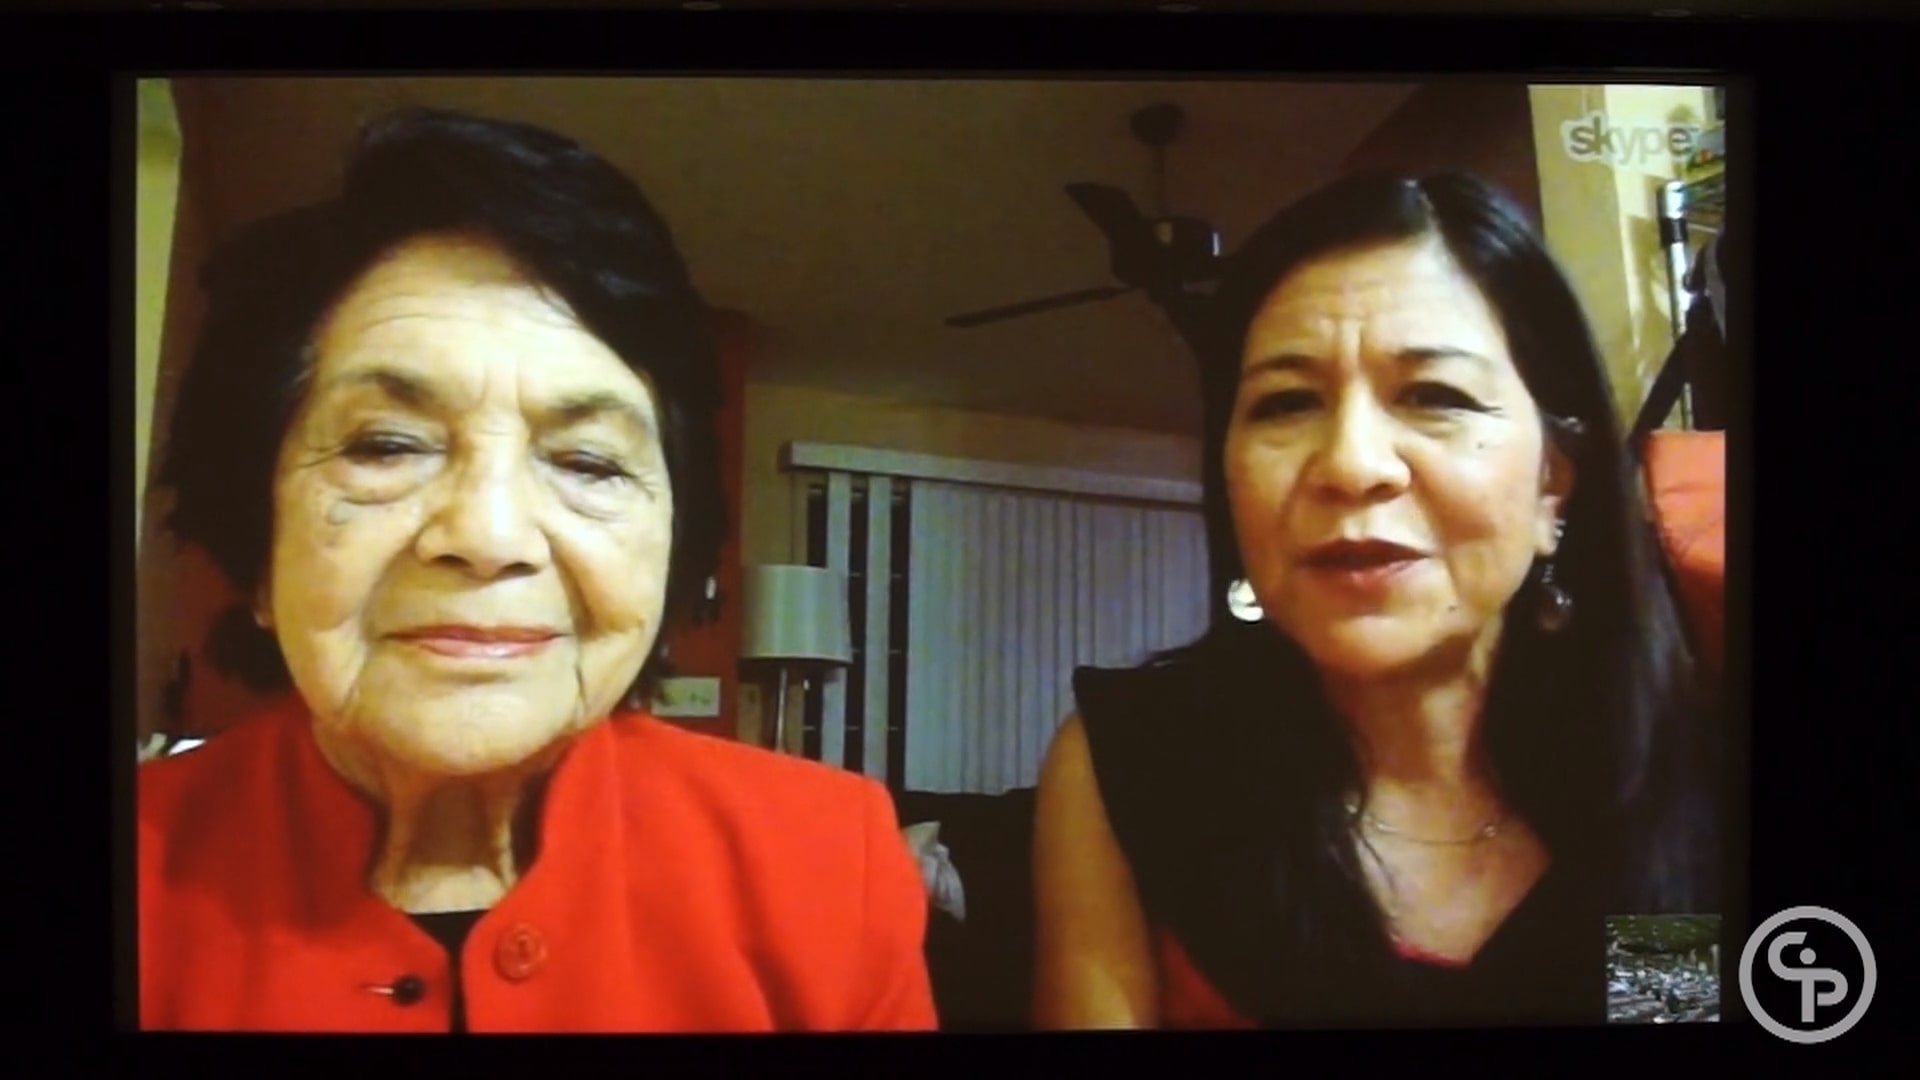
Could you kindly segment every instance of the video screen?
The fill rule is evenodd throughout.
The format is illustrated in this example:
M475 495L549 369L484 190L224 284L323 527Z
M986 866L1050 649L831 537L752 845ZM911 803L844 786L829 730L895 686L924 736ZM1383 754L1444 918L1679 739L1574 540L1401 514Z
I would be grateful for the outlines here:
M1727 827L1724 639L1726 432L1730 417L1727 268L1746 255L1728 229L1723 86L1414 76L1397 81L927 77L173 77L138 81L137 284L139 1026L147 1031L600 1032L1222 1030L1711 1023L1720 1020Z

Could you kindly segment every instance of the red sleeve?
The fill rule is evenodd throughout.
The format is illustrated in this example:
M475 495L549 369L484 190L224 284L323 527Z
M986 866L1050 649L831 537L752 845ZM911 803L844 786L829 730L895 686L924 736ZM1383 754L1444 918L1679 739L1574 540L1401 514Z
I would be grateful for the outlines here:
M877 784L869 784L865 829L866 836L865 931L863 943L866 984L861 988L857 1031L934 1031L939 1026L923 949L929 902L924 882L902 838L889 794Z

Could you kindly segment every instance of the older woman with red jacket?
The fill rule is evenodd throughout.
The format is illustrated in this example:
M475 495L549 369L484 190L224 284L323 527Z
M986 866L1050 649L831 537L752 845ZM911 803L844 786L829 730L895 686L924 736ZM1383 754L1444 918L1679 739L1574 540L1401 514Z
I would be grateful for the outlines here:
M422 110L369 127L334 199L254 227L209 265L207 326L183 387L162 483L174 490L173 530L208 553L251 603L219 631L223 663L260 686L285 688L284 702L188 754L141 767L138 779L139 1021L144 1029L394 1032L928 1030L937 1024L921 950L927 901L884 790L865 778L665 726L636 708L658 667L661 627L694 603L712 572L723 528L713 423L718 393L710 320L665 226L633 183L581 146L532 127Z

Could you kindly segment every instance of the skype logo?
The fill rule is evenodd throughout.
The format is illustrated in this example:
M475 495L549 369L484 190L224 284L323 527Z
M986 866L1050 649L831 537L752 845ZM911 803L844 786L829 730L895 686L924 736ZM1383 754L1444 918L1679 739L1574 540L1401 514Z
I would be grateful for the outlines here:
M1872 950L1856 924L1831 910L1815 906L1802 906L1779 912L1761 924L1750 936L1741 955L1738 973L1742 997L1752 1017L1767 1031L1784 1040L1801 1044L1828 1042L1856 1026L1870 1004L1878 981ZM1811 920L1841 930L1857 952L1861 979L1856 995L1847 974L1833 965L1833 958L1823 965L1818 951L1807 945L1807 930L1783 929L1790 924ZM1764 950L1767 971L1778 980L1793 985L1797 1010L1790 1026L1766 1012L1755 990L1755 960ZM1851 995L1854 999L1851 1009L1838 1019L1816 1028L1822 1013L1845 1003Z

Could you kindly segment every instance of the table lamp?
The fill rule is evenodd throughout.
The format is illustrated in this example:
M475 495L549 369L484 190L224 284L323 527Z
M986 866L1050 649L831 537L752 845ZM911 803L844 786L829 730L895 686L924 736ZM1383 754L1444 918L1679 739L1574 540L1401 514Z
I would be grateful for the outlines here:
M797 672L802 679L826 667L848 665L851 661L848 590L845 576L830 569L800 565L769 564L745 567L742 594L743 641L740 655L743 662L771 665L777 673L777 697L774 748L785 751L785 717L789 675Z

